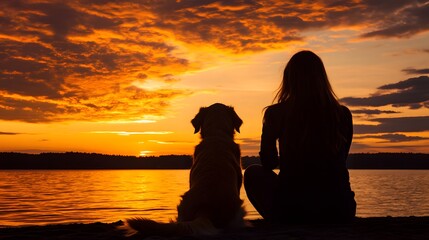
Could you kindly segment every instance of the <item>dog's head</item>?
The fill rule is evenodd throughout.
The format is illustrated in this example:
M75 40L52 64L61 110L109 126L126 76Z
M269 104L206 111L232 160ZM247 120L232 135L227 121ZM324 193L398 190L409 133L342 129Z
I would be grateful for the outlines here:
M216 103L208 107L204 107L200 108L199 112L191 122L195 129L194 133L198 133L201 129L201 134L202 138L208 136L223 135L227 135L232 137L234 134L234 130L240 133L240 127L243 122L234 110L234 108L220 103Z

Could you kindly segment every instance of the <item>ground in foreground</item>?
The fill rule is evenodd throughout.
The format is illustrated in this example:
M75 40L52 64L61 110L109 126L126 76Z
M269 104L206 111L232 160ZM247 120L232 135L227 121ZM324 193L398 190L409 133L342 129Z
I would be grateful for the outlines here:
M355 222L348 224L287 225L281 224L270 224L262 220L256 220L252 221L254 227L232 232L226 232L219 235L199 237L195 236L175 237L169 239L185 240L214 239L212 240L223 239L231 240L242 239L256 240L297 239L370 239L429 239L429 216L425 217L388 217L366 218L357 218ZM140 239L138 236L130 238L126 238L115 228L123 224L121 221L113 223L71 224L27 227L7 228L0 228L0 239L9 240L21 239L66 240L85 240L89 239L98 240L111 240ZM165 239L156 237L155 239Z

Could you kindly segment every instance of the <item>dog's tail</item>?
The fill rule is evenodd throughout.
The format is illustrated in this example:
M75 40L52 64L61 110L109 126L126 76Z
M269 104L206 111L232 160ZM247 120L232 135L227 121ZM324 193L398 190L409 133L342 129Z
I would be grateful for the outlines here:
M162 223L154 221L149 219L143 218L130 218L132 219L127 219L124 226L119 229L127 231L127 236L138 234L144 237L153 236L159 236L166 237L173 236L198 235L212 235L217 233L220 231L214 227L210 220L206 218L198 218L192 221L186 222L178 222Z

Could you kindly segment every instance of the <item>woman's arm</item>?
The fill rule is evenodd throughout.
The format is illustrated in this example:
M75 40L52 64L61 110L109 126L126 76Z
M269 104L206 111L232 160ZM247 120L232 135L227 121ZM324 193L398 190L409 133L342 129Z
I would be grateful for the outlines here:
M346 142L346 152L348 153L352 142L353 134L353 124L352 115L350 111L347 107L343 106L343 110L345 114L344 113L346 120L346 136L345 134Z
M277 167L279 163L279 159L276 144L278 137L278 131L275 125L275 117L271 108L270 107L266 109L264 116L260 148L260 153L259 153L262 166L267 169L271 170Z

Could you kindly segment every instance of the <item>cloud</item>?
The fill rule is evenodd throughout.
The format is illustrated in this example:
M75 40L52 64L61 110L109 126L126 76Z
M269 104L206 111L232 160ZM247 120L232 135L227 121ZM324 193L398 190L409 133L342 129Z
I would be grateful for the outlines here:
M4 94L4 96L0 96L0 119L7 120L17 120L34 123L41 122L52 122L76 120L93 121L101 121L99 120L111 121L115 119L123 121L128 120L133 121L140 119L144 116L155 119L164 113L169 101L176 97L191 94L181 90L161 90L154 92L136 88L135 86L128 89L115 92L93 97L79 98L74 96L48 100L35 97L26 97Z
M282 49L297 42L306 42L304 31L337 28L369 29L365 37L395 37L409 36L428 30L427 15L428 4L411 3L407 1L279 1L269 0L265 1L243 0L235 1L191 0L175 1L168 0L150 1L126 0L122 1L108 0L81 1L77 0L63 1L56 0L50 1L17 0L13 1L0 1L0 91L2 95L0 109L0 119L30 122L44 122L78 120L83 121L100 121L141 117L147 115L161 116L166 113L173 99L191 94L188 89L175 89L167 85L180 80L180 75L207 66L212 54L245 54L274 49ZM132 84L136 81L143 83L153 81L166 82L166 87L158 89L137 89Z
M390 3L391 1L388 3L384 3L387 1L372 1L375 10L381 10L380 13L385 14L385 19L375 19L380 22L377 24L379 29L362 34L361 37L366 38L376 37L380 38L395 37L410 37L418 33L428 31L429 29L429 18L427 17L429 12L429 3L425 2L419 3L420 2L400 1L393 1L396 3ZM388 7L382 10L381 7ZM387 13L390 9L390 14Z
M357 110L352 110L352 113L355 114L361 114L372 115L385 114L389 114L400 113L400 112L388 110L370 109L355 109Z
M353 97L347 97L340 100L345 104L351 106L361 106L380 107L390 105L394 107L408 106L410 109L429 108L429 77L424 76L414 78L410 78L406 80L378 87L378 92L368 97L359 98ZM354 139L376 138L383 139L391 143L423 140L428 138L413 136L408 136L400 133L407 132L420 132L429 131L429 116L415 116L411 117L377 118L370 118L365 120L372 122L374 124L354 124L354 133L358 135ZM368 109L364 108L352 110L353 114L365 114L371 116L381 114L392 114L400 112L390 110ZM373 134L369 135L359 136L359 134ZM356 145L355 148L364 147Z
M259 152L260 148L260 138L236 138L237 142L240 146L242 153L242 155L254 155L254 154Z
M115 119L133 119L147 115L163 115L173 98L190 94L186 89L137 89L132 87L132 82L138 79L154 78L171 82L175 75L191 68L186 59L172 55L174 47L152 36L159 34L155 31L141 32L140 29L132 29L139 25L137 19L125 19L103 9L99 11L77 1L64 2L60 1L41 2L33 1L2 1L0 7L4 10L1 18L2 26L0 33L0 91L3 95L0 99L0 119L30 122L45 122L75 120L91 121ZM137 32L136 37L131 34Z
M294 23L303 21L298 17L286 17L281 9L276 8L290 9L290 4L282 4L275 1L268 1L265 5L256 1L173 1L158 1L150 7L152 11L158 17L148 26L159 28L170 32L174 32L178 40L188 43L205 45L209 44L217 48L231 52L237 53L249 51L261 51L267 49L284 47L288 43L303 39L298 34L297 28L301 27L300 23L296 24ZM313 24L308 21L307 25Z
M415 75L422 74L429 74L429 68L420 69L412 68L408 68L401 70L407 74L417 74Z
M354 139L361 139L374 138L386 140L385 142L395 143L400 142L406 142L424 140L429 139L429 138L425 137L415 136L409 136L402 134L383 134L379 135L371 135L355 136Z
M0 132L0 135L18 135L22 133L12 132Z
M429 116L418 116L416 117L409 117L387 118L378 118L370 119L371 123L372 122L378 123L376 125L356 124L354 126L354 133L357 134L380 133L384 133L407 132L418 132L429 131Z
M26 122L43 122L48 121L54 117L63 116L68 112L73 110L66 107L62 107L57 104L42 101L38 101L33 99L22 99L10 97L0 96L0 119L7 120L20 120L25 119Z
M358 143L353 142L351 146L351 148L350 152L354 153L371 152L375 153L382 152L418 152L427 153L427 148L424 146L416 144L415 145L411 145L408 143L405 144L397 143L372 144Z
M350 97L342 98L341 101L345 104L351 106L366 106L377 107L391 105L395 107L399 107L406 106L412 109L417 109L423 107L429 108L429 103L428 105L429 97L429 76L421 76L414 78L410 78L406 80L391 84L384 85L379 87L380 92L376 93L369 97L358 98L354 97Z

